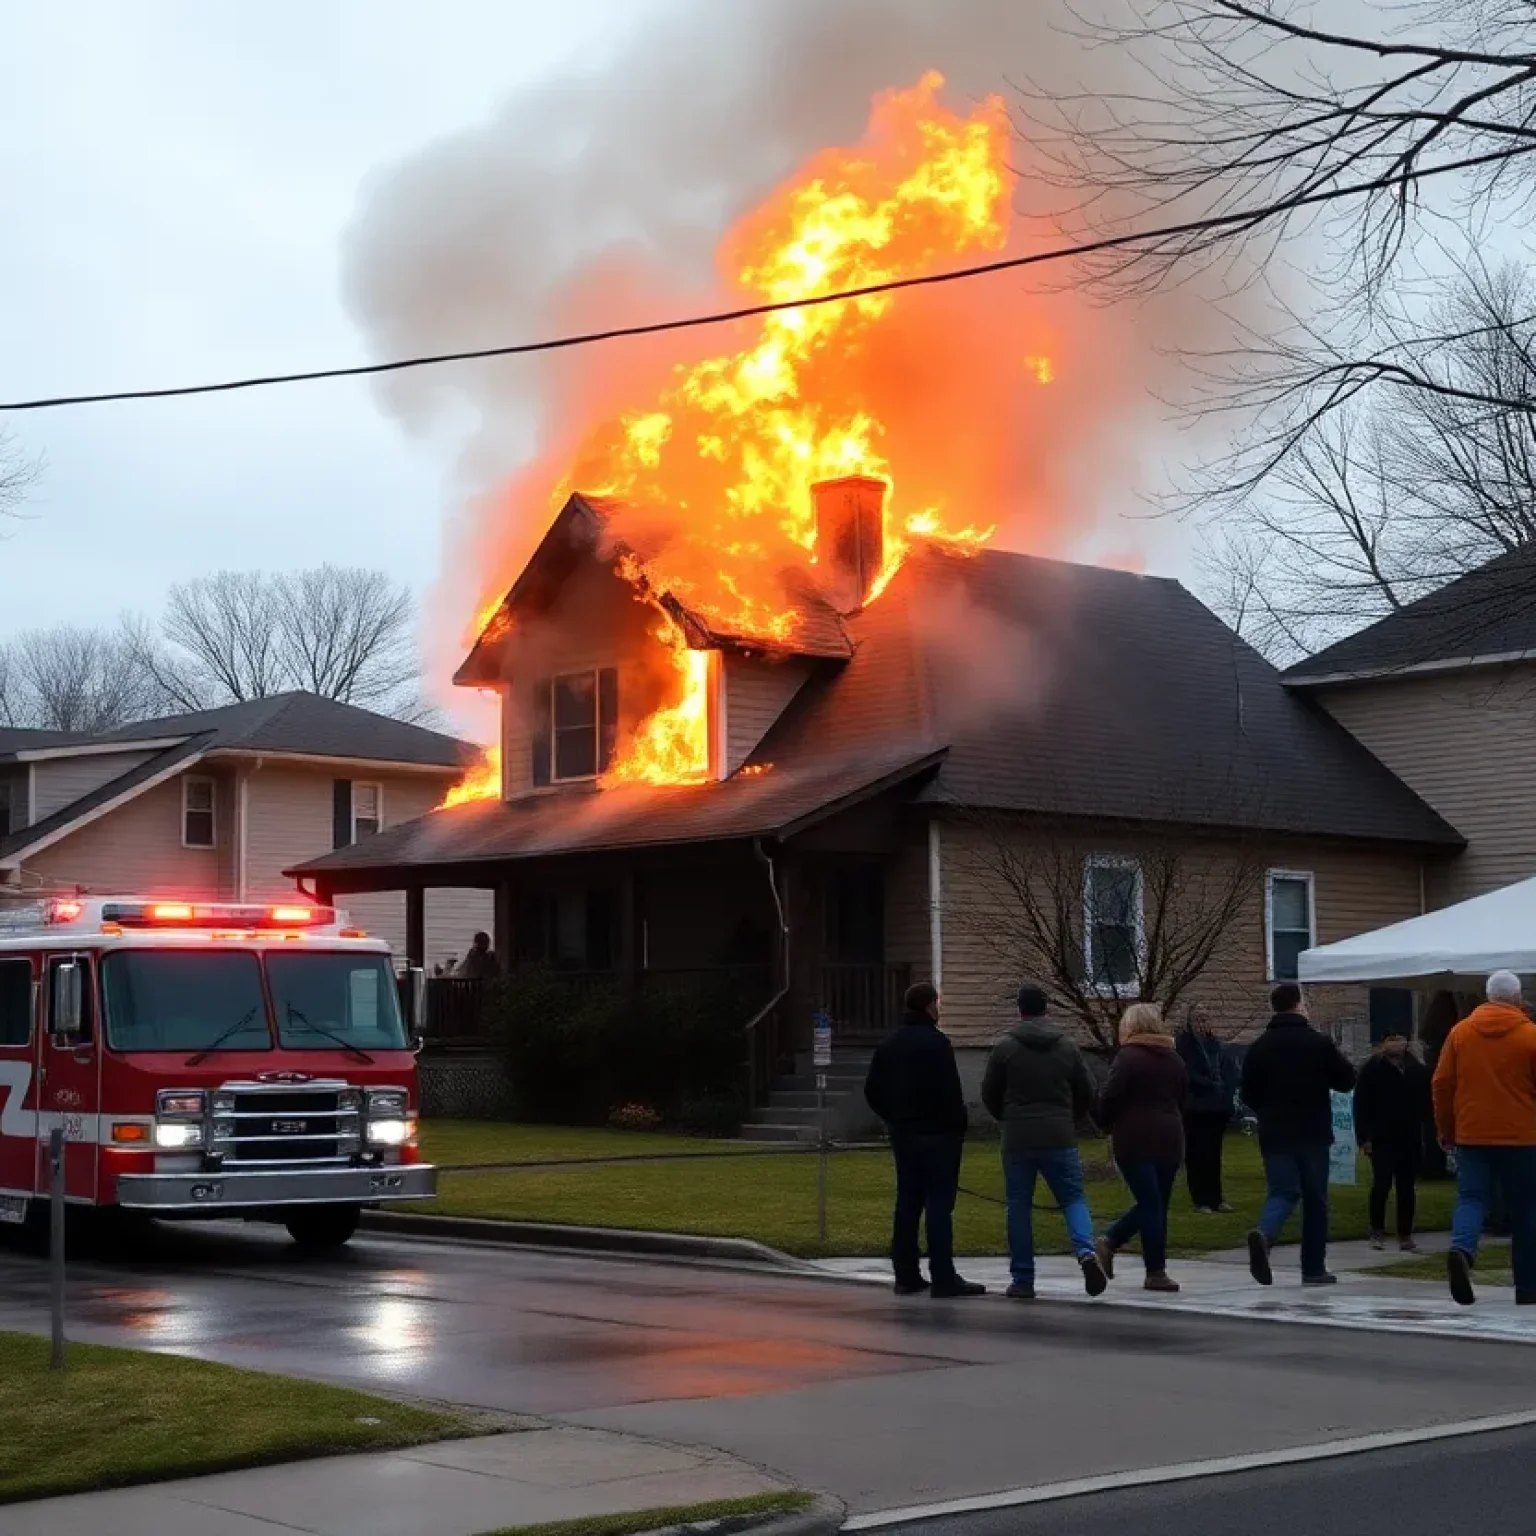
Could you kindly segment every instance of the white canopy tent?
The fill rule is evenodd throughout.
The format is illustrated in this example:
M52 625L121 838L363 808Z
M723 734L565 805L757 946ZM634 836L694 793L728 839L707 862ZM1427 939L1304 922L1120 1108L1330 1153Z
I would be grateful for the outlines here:
M1524 976L1536 976L1536 877L1463 902L1339 942L1306 950L1299 957L1299 979L1308 983L1394 982L1400 985L1480 991L1489 973L1505 968Z

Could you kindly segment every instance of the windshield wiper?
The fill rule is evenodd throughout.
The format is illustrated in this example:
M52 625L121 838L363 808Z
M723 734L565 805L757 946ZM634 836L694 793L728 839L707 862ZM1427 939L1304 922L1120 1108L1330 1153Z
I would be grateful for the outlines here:
M333 1041L365 1064L373 1064L373 1057L340 1034L321 1026L316 1025L290 1003L286 1005L288 1021L296 1021L309 1030Z
M222 1032L207 1046L185 1060L184 1066L189 1067L200 1064L210 1054L233 1036L240 1033L250 1024L259 1008L253 1005L237 1021Z

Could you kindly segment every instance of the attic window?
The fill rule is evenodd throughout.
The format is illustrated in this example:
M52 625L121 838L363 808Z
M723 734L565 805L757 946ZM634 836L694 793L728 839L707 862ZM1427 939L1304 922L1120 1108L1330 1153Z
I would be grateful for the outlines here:
M590 779L605 771L612 763L617 733L617 669L607 668L560 674L541 682L535 686L532 779L535 786Z
M215 847L215 787L212 778L188 776L182 779L183 847L208 849Z

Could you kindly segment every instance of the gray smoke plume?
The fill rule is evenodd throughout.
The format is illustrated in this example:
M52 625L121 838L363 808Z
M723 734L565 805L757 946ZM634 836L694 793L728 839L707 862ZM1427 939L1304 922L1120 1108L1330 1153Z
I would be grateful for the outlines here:
M712 259L719 236L814 150L859 139L876 92L911 85L929 68L947 77L946 100L961 110L994 92L1013 102L1010 80L1048 83L1054 89L1113 90L1114 51L1086 49L1065 0L694 0L679 5L594 67L520 91L492 118L427 147L370 183L344 246L345 299L376 357L475 347L702 309L720 294ZM543 357L439 368L394 376L380 386L380 400L408 432L452 442L456 464L429 668L440 677L457 661L494 541L498 566L531 548L548 509L513 477L562 433L571 402L628 401L636 379L658 379L665 365L719 345L719 335L687 333L658 344L625 342ZM1154 304L1070 319L1076 354L1063 370L1046 447L1058 460L1031 495L1056 500L1081 533L1112 486L1122 507L1145 471L1149 402L1167 365L1161 345L1206 327L1211 310L1193 286ZM1018 542L1064 546L1035 527ZM1019 169L1027 175L1028 146L1019 145Z

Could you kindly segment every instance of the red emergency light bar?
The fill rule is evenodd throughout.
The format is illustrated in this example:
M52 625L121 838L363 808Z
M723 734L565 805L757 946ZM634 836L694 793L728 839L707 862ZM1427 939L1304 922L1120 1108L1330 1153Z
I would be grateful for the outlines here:
M116 923L123 927L218 928L250 930L307 928L332 924L337 920L333 907L290 904L260 905L158 901L108 904L102 909L102 921Z

